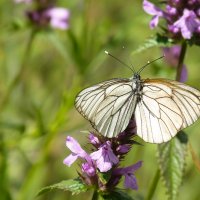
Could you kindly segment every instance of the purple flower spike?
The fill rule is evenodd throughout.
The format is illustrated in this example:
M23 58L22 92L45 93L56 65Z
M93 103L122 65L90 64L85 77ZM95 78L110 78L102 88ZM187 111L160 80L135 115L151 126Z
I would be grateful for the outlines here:
M159 19L160 17L164 17L164 13L161 9L157 7L153 4L146 0L144 0L143 3L143 8L145 11L146 12L151 15L153 15L153 17L151 21L150 22L150 27L151 29L155 28L158 24L159 23Z
M192 36L194 32L196 32L198 28L200 25L200 20L199 20L194 12L195 11L191 11L187 9L184 9L182 17L174 23L174 26L180 29L181 33L183 37L183 38L187 39L191 39Z
M140 161L135 164L128 167L123 168L119 168L115 170L114 175L120 177L123 175L124 177L125 175L125 179L124 186L125 188L129 188L135 190L139 189L138 188L138 187L135 175L134 176L134 172L142 166L142 161Z
M52 8L48 10L47 10L45 14L46 14L47 18L48 16L50 20L50 25L54 28L58 28L63 30L67 29L69 25L68 23L69 17L70 15L69 10L62 8Z
M96 161L97 168L101 171L99 172L106 172L110 170L115 163L116 165L119 161L118 157L113 153L113 149L112 151L110 144L111 145L110 141L107 141L107 142L100 146L99 150L90 154L91 158Z
M71 166L71 164L73 164L76 160L79 157L87 160L90 161L89 156L81 147L77 141L73 138L69 136L68 136L66 141L66 145L72 152L69 156L64 159L63 163L67 165L67 166Z

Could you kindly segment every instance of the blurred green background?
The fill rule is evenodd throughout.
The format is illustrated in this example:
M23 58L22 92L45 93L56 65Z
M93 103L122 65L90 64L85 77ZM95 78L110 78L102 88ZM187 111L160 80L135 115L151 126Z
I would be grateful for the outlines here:
M152 60L162 55L161 49L157 46L137 54L132 53L157 31L150 30L148 24L151 17L142 10L142 1L136 0L123 1L109 0L96 1L92 0L83 0L63 1L59 0L57 6L67 7L71 11L70 22L70 27L67 31L51 30L36 33L29 53L26 49L32 28L25 25L26 21L24 13L29 5L17 4L11 1L0 1L0 94L1 98L0 123L0 199L29 200L35 199L36 194L40 188L67 179L77 177L78 163L74 164L69 168L62 163L64 159L69 153L65 145L65 139L67 135L71 135L87 148L87 134L80 131L92 130L88 122L74 109L74 100L77 93L82 89L90 85L115 77L132 77L132 72L105 54L105 49L126 63L134 65L136 69L146 64L148 60ZM143 159L143 167L136 174L139 186L139 191L129 191L132 196L138 199L145 199L158 165L156 158L156 145L143 143L145 146L135 146L124 161L124 165L131 164ZM178 199L185 200L199 200L200 196L199 184L200 180L200 173L196 168L188 151L186 168ZM187 83L192 86L200 89L199 62L200 64L199 47L189 47L185 61L189 75ZM175 75L175 69L168 66L164 60L160 60L143 70L142 78L151 78L160 77L174 79ZM91 192L71 197L69 192L55 191L36 198L37 200L91 199ZM200 120L185 130L196 154L200 156ZM153 199L158 200L167 198L161 179ZM22 62L26 63L21 76L12 86L12 92L8 93L10 85L20 70Z

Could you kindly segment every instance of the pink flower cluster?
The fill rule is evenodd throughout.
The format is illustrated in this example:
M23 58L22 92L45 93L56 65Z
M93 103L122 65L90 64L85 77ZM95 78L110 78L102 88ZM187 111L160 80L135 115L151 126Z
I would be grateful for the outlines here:
M167 26L166 31L171 38L181 39L181 37L185 39L191 39L192 37L196 37L200 38L200 1L198 0L187 0L189 1L181 0L168 0L164 2L166 2L165 9L163 10L147 0L143 0L143 9L149 14L153 16L152 20L150 22L150 28L154 28L158 26L159 20L161 18L162 18L167 22Z

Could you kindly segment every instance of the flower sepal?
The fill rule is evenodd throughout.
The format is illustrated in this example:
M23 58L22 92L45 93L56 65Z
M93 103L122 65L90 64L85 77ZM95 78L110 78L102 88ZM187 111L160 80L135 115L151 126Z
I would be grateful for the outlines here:
M99 178L99 179L104 185L107 184L110 179L112 174L112 170L110 170L106 172L98 172L97 174Z

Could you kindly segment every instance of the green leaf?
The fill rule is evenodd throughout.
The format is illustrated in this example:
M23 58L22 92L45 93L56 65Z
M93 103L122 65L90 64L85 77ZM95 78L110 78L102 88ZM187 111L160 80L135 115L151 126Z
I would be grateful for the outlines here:
M183 175L185 164L185 160L187 148L187 147L186 143L176 137L169 142L162 144L158 145L158 154L159 166L162 180L164 181L165 186L167 190L167 194L170 200L173 200L177 199L178 191L180 186L182 182Z
M132 197L127 194L127 191L124 191L120 189L116 189L108 194L103 194L102 197L104 200L123 200L121 199L126 200L134 200Z
M132 52L132 54L136 54L153 47L168 47L172 46L173 42L173 40L164 36L163 36L159 34L155 35L157 36L148 39L145 43L138 47L138 49L136 49L136 50Z
M74 194L79 194L80 192L84 192L88 190L88 186L83 183L79 178L75 179L71 179L63 181L62 181L59 183L45 187L38 192L37 196L41 195L52 190L58 189L66 191L68 191L72 192L72 196Z

